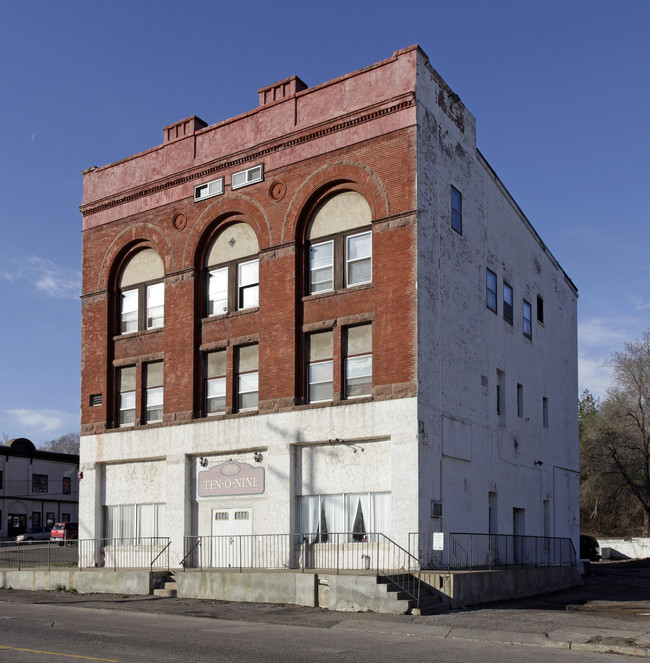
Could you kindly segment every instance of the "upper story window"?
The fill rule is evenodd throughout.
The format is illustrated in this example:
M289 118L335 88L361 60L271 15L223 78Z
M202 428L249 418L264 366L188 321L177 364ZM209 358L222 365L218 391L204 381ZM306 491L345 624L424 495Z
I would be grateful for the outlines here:
M527 338L532 338L532 309L531 304L527 301L523 299L523 333Z
M40 474L32 474L32 493L48 493L48 475Z
M136 366L123 367L118 369L117 383L118 391L118 416L119 426L132 426L135 424L136 404Z
M258 352L258 344L253 345L237 347L236 377L237 401L237 411L254 410L258 408L259 375Z
M544 301L542 296L538 295L537 298L537 320L539 324L544 324Z
M309 360L307 369L308 373L308 401L312 403L332 400L333 392L333 332L330 330L308 334L308 346Z
M258 165L239 172L233 173L231 180L231 189L235 189L250 185L259 182L263 180L263 164Z
M462 194L453 186L451 186L451 227L457 232L462 235Z
M486 305L491 311L497 312L497 277L495 273L488 268L486 270Z
M164 323L164 267L161 259L153 249L145 249L135 254L128 262L122 272L119 284L120 310L120 333L122 334L163 327Z
M217 179L194 187L194 198L195 202L220 195L224 194L224 179L222 177Z
M512 325L513 323L513 291L512 287L508 284L504 282L503 285L503 317L505 321Z
M307 235L309 250L309 294L331 291L372 282L372 232L370 228L372 217L369 205L359 193L352 191L345 191L329 198L317 208L311 220Z
M364 324L347 328L346 332L345 363L345 398L351 398L370 395L372 391L372 324Z
M219 233L211 245L206 259L207 275L207 312L208 316L219 315L234 311L259 307L259 246L256 234L248 224L239 222L229 226Z
M144 380L145 382L145 423L161 422L163 418L164 389L163 370L163 361L158 361L145 364Z

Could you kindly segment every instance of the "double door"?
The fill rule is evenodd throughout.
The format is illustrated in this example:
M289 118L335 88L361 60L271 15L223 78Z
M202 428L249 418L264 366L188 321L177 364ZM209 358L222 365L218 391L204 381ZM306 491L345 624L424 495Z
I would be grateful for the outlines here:
M222 568L248 568L252 566L252 508L238 508L236 509L212 509L212 518L211 561L213 567Z

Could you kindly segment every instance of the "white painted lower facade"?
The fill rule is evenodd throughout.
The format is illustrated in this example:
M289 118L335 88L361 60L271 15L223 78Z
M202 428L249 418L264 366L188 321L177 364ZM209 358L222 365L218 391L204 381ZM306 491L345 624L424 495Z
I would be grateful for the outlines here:
M183 557L184 537L220 534L292 534L301 532L300 499L304 496L340 496L365 494L389 496L390 516L382 521L381 531L406 549L410 546L410 533L439 531L513 534L513 509L523 509L520 534L573 537L573 507L567 508L567 498L577 493L577 475L549 463L549 467L516 465L500 451L499 432L432 412L428 421L416 397L330 407L301 409L284 413L239 417L145 430L124 430L82 438L80 539L107 537L107 513L110 508L131 506L139 512L132 517L157 520L133 531L136 536L170 536L170 566L177 567ZM257 494L199 496L201 478L227 465L263 473L263 490ZM248 513L238 530L219 530L218 514ZM350 520L338 520L336 531L350 531ZM442 518L434 517L432 502L442 503Z

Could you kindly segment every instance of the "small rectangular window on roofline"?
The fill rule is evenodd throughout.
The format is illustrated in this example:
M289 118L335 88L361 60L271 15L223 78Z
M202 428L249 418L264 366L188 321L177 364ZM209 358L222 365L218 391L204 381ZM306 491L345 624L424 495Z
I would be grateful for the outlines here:
M202 184L196 185L194 188L194 202L208 198L224 194L224 178L222 177L215 180Z
M258 165L232 174L231 187L233 190L239 188L263 181L263 164Z

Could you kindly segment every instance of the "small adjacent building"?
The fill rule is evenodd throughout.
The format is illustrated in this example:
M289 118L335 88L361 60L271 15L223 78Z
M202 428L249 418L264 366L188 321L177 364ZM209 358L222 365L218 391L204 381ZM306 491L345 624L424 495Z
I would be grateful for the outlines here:
M415 45L369 67L310 88L296 76L258 90L259 106L242 115L211 124L193 116L164 127L162 144L109 165L83 171L82 401L80 538L170 536L172 566L183 559L183 537L225 534L305 533L305 540L326 541L330 533L345 532L353 543L377 531L408 548L416 533L467 532L569 537L578 541L577 289L477 147L475 118Z
M57 522L78 520L78 479L79 459L78 455L38 450L31 441L25 438L17 438L0 447L0 538L13 537L35 527L51 527Z

